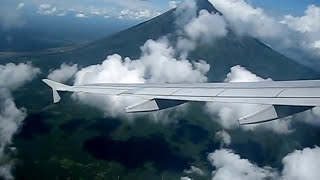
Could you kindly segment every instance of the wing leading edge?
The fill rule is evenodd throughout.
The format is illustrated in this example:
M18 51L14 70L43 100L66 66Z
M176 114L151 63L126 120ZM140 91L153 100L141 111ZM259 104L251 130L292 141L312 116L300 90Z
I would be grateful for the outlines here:
M127 113L155 111L177 106L190 101L207 102L241 103L267 105L267 107L255 113L243 118L239 119L239 124L255 124L286 117L311 109L316 106L320 106L320 81L316 80L300 81L285 81L273 82L273 81L249 83L211 83L189 84L93 84L77 86L69 86L46 79L42 80L52 88L54 103L58 103L61 99L57 91L63 91L79 93L90 93L107 95L140 97L145 100L136 105L126 108Z

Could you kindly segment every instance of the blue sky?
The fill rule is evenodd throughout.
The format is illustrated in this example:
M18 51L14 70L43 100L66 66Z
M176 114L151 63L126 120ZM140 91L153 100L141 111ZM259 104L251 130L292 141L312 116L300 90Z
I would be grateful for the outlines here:
M153 17L170 9L169 3L174 1L170 0L80 0L22 0L2 0L2 6L8 5L15 6L20 3L24 5L22 9L28 9L30 14L31 12L46 15L57 15L62 16L67 14L71 14L80 18L92 17L97 16L102 16L106 18L115 17L120 19L143 20ZM308 5L314 4L315 5L320 5L319 0L246 0L253 5L261 7L268 12L278 15L290 14L295 15L299 15L303 14Z
M76 18L88 21L97 20L106 20L113 23L124 23L128 25L131 25L139 23L149 19L169 10L174 2L184 1L182 0L104 0L26 0L1 0L0 13L0 26L4 27L4 29L10 29L13 27L20 27L31 21L35 21L35 16L62 18L68 16L68 18ZM254 6L263 8L268 14L275 16L281 16L289 14L295 16L299 16L303 15L308 6L312 4L315 5L320 6L320 0L245 0Z
M309 5L313 4L318 6L320 5L320 1L318 0L249 0L247 1L253 4L253 5L261 7L270 12L272 12L281 15L287 14L298 15L302 15L307 7Z

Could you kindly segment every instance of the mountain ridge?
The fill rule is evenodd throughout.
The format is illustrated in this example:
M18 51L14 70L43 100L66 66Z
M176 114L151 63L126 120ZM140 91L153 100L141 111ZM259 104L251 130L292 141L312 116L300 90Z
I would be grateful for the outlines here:
M208 45L198 45L194 51L190 52L189 59L196 60L202 59L207 61L211 65L211 69L208 75L210 81L222 81L233 66L238 65L243 66L252 72L264 78L271 78L274 80L288 80L311 79L316 79L320 77L318 73L303 65L275 51L271 48L253 37L236 35L235 33L229 32L227 36L219 39ZM57 55L47 56L50 61L46 66L52 68L63 62L68 62L77 63L84 66L100 63L109 55L116 54L133 59L139 58L140 52L140 48L147 40L151 39L155 40L168 35L176 36L175 13L176 9L172 9L152 19L117 33L74 50ZM213 12L220 12L207 0L197 0L198 12L203 9ZM286 72L282 69L286 67Z

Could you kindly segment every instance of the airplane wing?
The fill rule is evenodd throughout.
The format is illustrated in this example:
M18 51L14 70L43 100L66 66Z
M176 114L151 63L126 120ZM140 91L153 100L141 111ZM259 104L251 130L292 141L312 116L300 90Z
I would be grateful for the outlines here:
M313 108L320 105L320 80L290 81L270 81L246 83L207 83L185 84L97 84L92 84L77 86L70 86L52 81L47 79L42 79L46 84L52 88L54 103L58 103L61 99L57 91L63 91L79 93L90 93L107 95L139 97L145 100L127 108L126 112L130 113L155 111L173 107L189 102L213 102L236 103L267 105L268 106L257 112L238 120L240 125L261 123L290 116Z

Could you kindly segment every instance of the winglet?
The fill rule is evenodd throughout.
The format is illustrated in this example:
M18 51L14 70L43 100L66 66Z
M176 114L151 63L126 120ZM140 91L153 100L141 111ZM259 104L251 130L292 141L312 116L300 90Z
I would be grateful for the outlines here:
M53 89L53 99L54 103L56 103L60 102L61 98L57 91Z
M57 91L68 91L71 87L64 84L59 83L48 79L42 79L42 81L52 88L53 94L53 99L54 103L56 103L60 102L61 98Z

